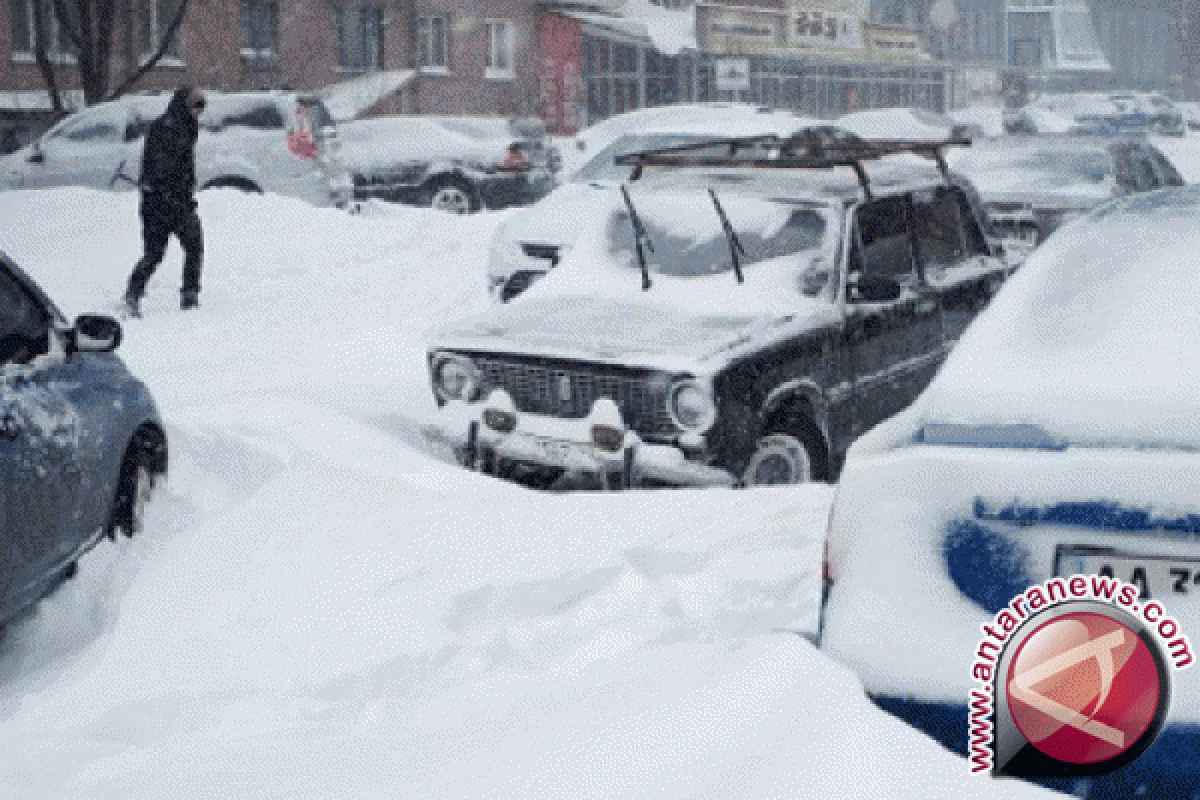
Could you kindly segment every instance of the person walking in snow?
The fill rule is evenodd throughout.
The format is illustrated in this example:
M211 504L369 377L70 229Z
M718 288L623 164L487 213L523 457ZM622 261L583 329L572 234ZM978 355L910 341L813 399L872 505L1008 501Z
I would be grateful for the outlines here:
M199 90L185 85L174 92L165 112L151 124L146 136L141 165L139 214L141 219L144 253L131 274L124 299L126 310L132 316L140 316L140 304L148 282L163 259L170 235L176 235L184 252L181 298L181 309L188 310L198 307L203 250L203 234L194 196L195 182L195 146L199 131L198 118L205 106L205 97Z

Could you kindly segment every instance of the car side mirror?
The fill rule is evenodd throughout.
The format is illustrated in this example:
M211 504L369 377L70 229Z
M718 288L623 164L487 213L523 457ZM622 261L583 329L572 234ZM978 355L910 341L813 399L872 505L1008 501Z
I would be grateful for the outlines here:
M45 162L45 154L41 148L40 143L35 141L26 160L30 163L34 163L39 164Z
M119 321L109 315L83 314L77 317L74 325L69 332L69 351L101 353L112 352L118 347L122 339L122 329Z
M900 297L902 290L900 283L892 277L877 275L864 275L860 274L857 280L849 288L851 302L870 303L882 303L894 301Z

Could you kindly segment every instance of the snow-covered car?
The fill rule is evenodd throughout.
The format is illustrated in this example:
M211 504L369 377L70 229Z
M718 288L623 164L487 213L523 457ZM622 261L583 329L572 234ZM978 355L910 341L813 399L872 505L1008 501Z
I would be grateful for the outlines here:
M695 123L682 123L624 133L597 152L559 187L537 203L510 216L495 227L490 243L487 270L487 289L493 302L510 302L559 263L588 224L601 195L615 192L631 171L614 163L619 156L636 151L708 141L719 138L758 135L789 136L803 129L829 140L848 139L849 135L830 125L814 125L788 112L747 112L736 106L743 113L730 117L724 107L717 118Z
M351 200L351 178L340 165L337 127L316 96L283 91L227 92L206 91L207 106L200 119L201 127L196 146L197 185L200 190L225 187L297 197L318 206L348 207ZM146 130L166 110L169 94L135 94L89 107L66 117L25 148L0 159L0 188L47 188L63 186L84 186L106 189L133 189L137 183Z
M1196 647L1200 622L1200 334L1194 318L1200 295L1194 254L1200 246L1200 190L1185 187L1115 200L1063 229L1032 255L964 335L926 391L908 410L861 437L847 456L829 521L820 647L854 671L875 701L963 755L968 751L968 693L983 679L973 669L985 629L1014 597L1057 577L1085 574L1117 578L1136 587L1135 606L1155 599ZM1050 785L1080 797L1191 798L1200 790L1200 669L1172 672L1166 726L1152 747L1124 769L1094 778L1050 780Z
M131 536L140 528L145 499L167 468L167 438L149 389L129 373L114 352L122 336L120 323L108 315L84 314L70 324L50 299L7 255L0 253L0 451L4 544L0 551L0 625L20 613L73 573L76 560L105 536L114 537L119 531Z
M1144 139L1100 139L1084 137L1032 136L986 142L947 154L951 167L967 176L980 193L995 234L1026 249L1037 245L1065 222L1114 197L1185 184L1180 174L1160 150Z
M618 189L593 195L590 221L565 259L519 300L446 325L431 337L428 355L432 388L440 408L425 432L461 452L464 462L518 478L527 473L543 483L570 471L591 474L611 482L686 485L792 484L831 478L848 443L872 425L904 408L919 393L959 333L1003 280L1011 266L993 253L970 195L955 176L884 152L917 152L919 145L846 144L840 152L802 135L769 145L751 137L733 155L711 156L712 143L620 156L618 164L645 174ZM929 145L923 151L932 157L945 145Z
M355 121L342 125L344 161L353 178L355 199L362 201L372 199L422 206L458 213L500 209L534 203L553 189L562 159L539 120L494 117L397 115ZM518 161L511 160L514 147L519 151Z
M985 130L976 121L961 121L948 115L919 108L898 107L866 110L847 113L837 118L836 122L838 126L866 139L902 139L925 140L952 137L964 137L972 139L984 138Z

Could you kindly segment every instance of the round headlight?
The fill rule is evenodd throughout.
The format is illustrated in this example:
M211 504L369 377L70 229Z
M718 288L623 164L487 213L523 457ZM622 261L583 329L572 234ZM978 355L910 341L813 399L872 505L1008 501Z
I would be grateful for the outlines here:
M472 362L468 359L456 356L445 356L435 363L433 376L434 388L444 400L471 400L479 385L478 374Z
M691 381L685 381L672 388L670 407L673 418L679 426L687 430L702 432L711 427L716 418L716 408L712 396L705 388Z

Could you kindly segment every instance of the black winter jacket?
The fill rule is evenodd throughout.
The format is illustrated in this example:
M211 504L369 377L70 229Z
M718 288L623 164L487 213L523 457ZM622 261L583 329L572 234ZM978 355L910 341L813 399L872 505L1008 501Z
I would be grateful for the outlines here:
M190 92L186 89L179 89L174 93L164 114L152 123L147 133L142 158L140 187L145 194L166 194L171 200L190 206L195 186L195 146L198 134L198 123L187 107Z

